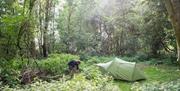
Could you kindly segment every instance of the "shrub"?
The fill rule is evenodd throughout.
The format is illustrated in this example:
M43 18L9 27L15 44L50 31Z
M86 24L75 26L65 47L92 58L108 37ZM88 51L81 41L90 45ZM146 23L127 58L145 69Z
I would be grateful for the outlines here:
M147 61L149 58L148 54L143 52L138 52L135 56L136 59L140 61Z
M30 86L26 86L23 88L15 87L17 88L9 88L8 86L2 87L0 88L4 91L8 91L6 90L11 91L120 91L118 87L111 82L110 81L112 80L108 78L110 77L104 76L100 76L100 74L98 73L99 75L94 78L89 80L90 79L86 79L86 75L82 74L78 74L74 75L74 76L71 80L67 80L67 76L62 78L58 81L52 81L49 83L45 81L38 81L34 83L29 85Z
M79 57L74 55L66 54L53 54L49 56L49 58L42 60L38 61L39 66L40 68L49 72L52 74L57 75L58 74L62 74L67 68L68 61L72 60L73 59L79 59Z
M0 64L3 66L0 66L0 79L1 77L0 81L2 81L2 84L12 86L10 87L20 84L21 71L27 68L29 68L37 69L37 63L36 65L35 61L38 63L38 67L41 69L46 71L52 74L53 75L62 74L67 68L67 64L69 60L75 59L79 59L79 57L74 55L66 54L51 54L53 55L49 55L49 58L41 60L36 61L37 60L29 59L29 61L26 59L22 60L24 61L17 59L13 59L8 61L3 59L0 60ZM26 68L24 68L25 66Z
M0 63L2 66L0 66L0 76L1 80L0 81L2 81L2 84L7 84L12 87L20 83L19 77L20 75L20 70L22 63L19 63L19 61L14 59L15 60L6 61L8 60L1 60Z

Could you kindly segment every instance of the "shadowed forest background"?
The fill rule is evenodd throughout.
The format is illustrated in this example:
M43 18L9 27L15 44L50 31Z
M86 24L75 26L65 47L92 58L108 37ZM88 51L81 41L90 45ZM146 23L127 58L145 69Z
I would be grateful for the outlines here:
M144 91L150 91L154 90L161 91L167 90L168 91L180 91L180 74L179 70L180 60L180 0L1 0L0 3L0 90L7 91L15 90L26 91L38 90L43 91L51 90L60 91L58 90L67 91ZM138 63L147 76L147 80L138 82L126 82L119 80L115 80L110 76L104 76L94 64L102 62L107 62L113 59L114 57L118 57L127 61ZM81 61L80 67L81 71L79 73L72 76L66 75L67 65L68 61L76 59ZM28 77L28 81L24 80ZM23 81L26 85L22 84Z

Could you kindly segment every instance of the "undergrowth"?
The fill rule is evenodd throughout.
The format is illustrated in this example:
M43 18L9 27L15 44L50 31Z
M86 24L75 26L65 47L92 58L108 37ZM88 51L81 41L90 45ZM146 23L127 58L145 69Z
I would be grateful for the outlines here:
M147 77L147 80L135 82L127 82L118 80L114 80L111 76L103 75L101 73L98 69L94 64L98 63L107 62L114 59L113 58L116 56L111 56L107 57L103 56L99 57L98 56L90 57L86 60L81 61L80 68L80 73L76 74L73 77L68 75L65 75L66 70L68 69L67 65L68 61L72 60L73 59L80 59L80 57L76 55L66 54L51 54L47 59L35 60L31 59L31 60L24 59L23 61L19 59L15 59L8 61L1 59L4 61L0 61L2 66L0 66L0 90L7 91L38 91L36 90L43 91L48 91L46 90L55 91L60 91L58 90L65 91L121 91L162 91L160 90L165 89L168 91L176 91L177 88L180 88L179 80L176 79L180 79L180 73L176 65L172 65L170 61L170 59L160 58L150 58L146 59L146 57L141 59L138 56L134 57L128 57L126 56L122 57L118 57L127 61L132 61L140 63L141 68L145 73ZM39 69L45 71L50 75L52 76L61 75L58 79L54 80L49 78L48 82L39 78L34 78L34 80L31 84L25 85L21 85L20 82L21 71L28 67L29 67L33 69ZM156 64L160 61L164 61L163 62L162 64ZM145 55L141 55L139 56L143 56Z

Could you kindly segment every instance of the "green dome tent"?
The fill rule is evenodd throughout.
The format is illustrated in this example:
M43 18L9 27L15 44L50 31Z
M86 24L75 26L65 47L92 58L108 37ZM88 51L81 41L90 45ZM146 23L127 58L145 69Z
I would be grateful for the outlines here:
M143 72L140 71L136 64L136 62L128 62L121 59L115 58L114 60L106 63L102 63L96 64L99 68L100 66L101 71L104 73L108 73L114 77L116 79L118 79L130 81L134 81L144 79L146 79L145 74L144 76Z

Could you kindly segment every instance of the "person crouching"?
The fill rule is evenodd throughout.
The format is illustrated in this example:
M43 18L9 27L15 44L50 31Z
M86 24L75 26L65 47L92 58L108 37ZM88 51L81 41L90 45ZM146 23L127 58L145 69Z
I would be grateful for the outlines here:
M68 62L69 72L71 74L73 74L79 72L79 67L80 61L72 60Z

